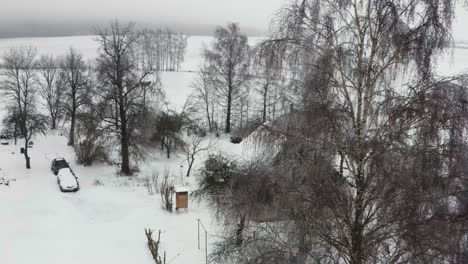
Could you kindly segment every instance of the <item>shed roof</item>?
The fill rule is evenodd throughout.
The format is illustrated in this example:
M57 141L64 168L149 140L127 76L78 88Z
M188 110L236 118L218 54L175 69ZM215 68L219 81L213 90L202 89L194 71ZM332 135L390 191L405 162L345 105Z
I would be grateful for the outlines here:
M187 187L181 186L178 186L174 187L174 189L176 193L189 192L189 188Z

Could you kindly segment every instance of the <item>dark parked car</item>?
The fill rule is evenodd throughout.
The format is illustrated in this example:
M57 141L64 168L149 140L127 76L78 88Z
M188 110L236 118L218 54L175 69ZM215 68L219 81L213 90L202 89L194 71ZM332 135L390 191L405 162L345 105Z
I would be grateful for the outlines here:
M6 134L1 134L0 137L0 144L3 145L9 145L9 140L12 138L10 137Z
M63 158L57 158L53 160L52 159L51 168L51 169L55 175L57 175L59 170L63 168L69 168L69 165L67 161Z
M230 140L231 143L237 144L241 143L243 139L241 138L243 137L231 137Z

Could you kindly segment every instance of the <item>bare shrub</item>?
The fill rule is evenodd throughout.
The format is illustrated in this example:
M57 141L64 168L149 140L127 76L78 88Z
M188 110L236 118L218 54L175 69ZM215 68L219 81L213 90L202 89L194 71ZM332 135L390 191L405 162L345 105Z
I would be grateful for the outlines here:
M186 157L185 161L187 162L187 168L186 177L189 177L196 157L198 155L202 152L208 150L209 146L211 145L206 146L202 146L203 137L198 135L193 135L188 138L183 146L183 149L185 153Z
M164 209L168 211L172 212L173 208L173 196L175 193L173 180L169 180L169 171L166 171L164 177L163 181L161 182L159 190L160 190L161 200L163 208Z
M160 192L158 186L159 188L159 172L153 172L151 176L148 176L143 179L144 183L144 185L149 195L154 195L159 193Z
M161 232L159 229L158 237L156 241L154 240L152 236L153 234L153 230L149 229L145 229L145 234L147 238L147 244L150 251L152 255L153 259L156 264L165 264L166 262L166 254L167 253L163 252L163 256L161 258L160 251L160 245L161 241L160 238Z
M81 113L76 115L76 128L75 132L74 141L77 140L79 144L74 144L74 147L78 163L86 166L90 166L96 161L108 161L108 151L106 148L107 143L106 138L102 129L100 128L99 123L94 113L90 112L86 113Z
M95 145L95 143L91 141L85 140L74 146L75 152L77 157L77 161L79 164L83 164L85 166L91 166L94 161L103 161L107 160L107 153L105 152L105 148L101 145Z

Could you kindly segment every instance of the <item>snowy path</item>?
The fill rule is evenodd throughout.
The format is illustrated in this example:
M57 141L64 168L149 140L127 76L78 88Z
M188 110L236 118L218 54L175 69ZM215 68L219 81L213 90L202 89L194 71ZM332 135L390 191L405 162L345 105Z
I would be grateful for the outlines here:
M24 170L24 159L19 153L19 146L0 146L0 168L7 177L17 179L8 187L0 186L0 264L52 264L59 263L82 264L105 263L122 264L135 263L150 264L152 261L146 247L144 228L162 229L163 246L168 254L168 259L178 256L170 263L204 263L203 251L197 250L197 233L196 218L202 218L205 224L210 224L210 216L207 209L193 205L188 213L180 214L170 214L160 209L159 197L148 196L143 188L135 186L135 181L116 177L112 168L101 166L84 168L76 165L72 165L79 178L81 189L78 193L61 193L58 189L55 176L51 173L49 167L51 159L55 157L66 157L70 162L74 161L72 149L66 146L64 137L50 136L39 139L32 150L32 170ZM105 186L97 186L92 183L98 178L105 182Z

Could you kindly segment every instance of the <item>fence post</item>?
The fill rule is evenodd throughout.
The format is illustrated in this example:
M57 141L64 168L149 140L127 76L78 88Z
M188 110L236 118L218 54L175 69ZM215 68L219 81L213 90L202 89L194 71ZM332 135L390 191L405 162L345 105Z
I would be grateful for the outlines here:
M204 229L205 233L205 260L206 264L208 264L208 234L206 229L203 224L202 224L200 219L197 219L197 224L198 242L198 248L200 251L200 224L203 229Z
M200 251L200 219L197 219L197 225L198 239L198 248Z
M205 252L206 264L208 264L208 260L207 255L208 255L207 251L208 253L207 244L207 239L208 241L207 236L207 232L205 228Z

